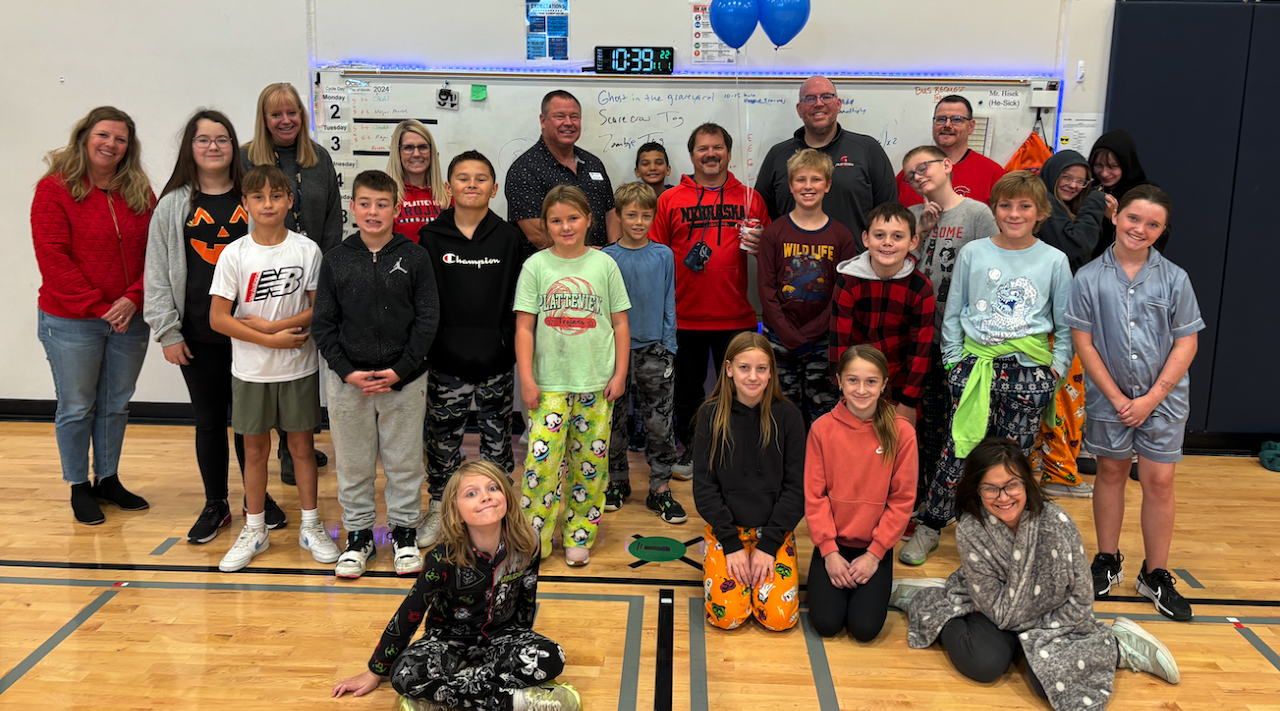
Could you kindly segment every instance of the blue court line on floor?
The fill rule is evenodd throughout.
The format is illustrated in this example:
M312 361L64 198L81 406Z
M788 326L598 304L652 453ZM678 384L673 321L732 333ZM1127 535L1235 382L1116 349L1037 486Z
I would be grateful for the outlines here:
M99 587L118 588L107 591L30 656L31 664L24 668L25 661L0 680L0 693L38 662L53 648L121 589L132 588L174 590L204 590L258 592L290 592L327 594L404 596L407 591L402 588L387 588L258 584L190 583L155 581L126 581L0 577L0 584L33 585L64 587ZM618 711L636 711L644 614L644 595L587 594L546 592L538 594L539 600L550 600L629 603L619 694ZM16 673L16 677L10 682L9 677Z
M689 645L690 667L690 711L709 711L707 668L704 611L704 597L689 597Z
M152 556L160 556L164 554L175 544L180 540L177 538L168 538L154 550L149 554Z
M1251 629L1240 627L1236 627L1237 631L1278 671L1280 671L1280 656L1273 650Z
M117 594L119 590L108 590L103 592L21 662L0 678L0 694L4 693L16 683L28 672Z
M1172 572L1176 574L1178 578L1186 582L1192 589L1203 589L1206 587L1202 584L1185 569L1173 569Z
M819 711L840 711L839 703L835 692L833 679L826 654L822 637L815 632L810 623L808 611L803 610L799 613L800 621L804 635L812 673L819 702Z

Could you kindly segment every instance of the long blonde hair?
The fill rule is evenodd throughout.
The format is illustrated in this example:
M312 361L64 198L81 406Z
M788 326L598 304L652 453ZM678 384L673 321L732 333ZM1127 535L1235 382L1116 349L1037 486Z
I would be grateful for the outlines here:
M522 569L534 555L540 553L540 543L532 527L521 511L518 496L505 472L495 464L484 460L466 462L451 476L442 494L440 537L431 551L444 545L445 561L457 567L474 567L476 563L466 524L462 518L457 502L458 493L462 480L468 476L482 476L498 484L506 500L506 510L502 524L502 539L506 547L509 564Z
M445 209L450 205L446 184L440 168L437 144L426 126L416 119L408 119L398 124L391 137L391 154L388 161L386 172L397 184L399 191L398 200L404 201L406 193L402 160L399 149L402 137L407 132L415 133L427 141L429 148L429 164L427 177L427 183L432 192L432 200L439 209Z
M728 372L734 359L748 350L760 350L767 356L770 368L770 380L764 391L760 406L760 448L765 447L772 437L776 422L771 409L773 402L789 402L780 389L775 356L769 341L760 333L745 331L733 337L726 348L725 359L720 368L715 388L699 409L713 407L710 425L711 448L710 461L712 466L722 465L730 449L734 446L732 430L730 425L732 406L737 394Z
M889 384L889 370L886 356L872 344L862 343L848 348L842 355L838 363L837 378L842 377L846 369L856 360L862 360L871 364L879 370L884 386L873 416L873 428L882 451L882 461L887 464L892 464L895 458L898 441L897 418L896 407L886 398L890 391ZM847 407L843 402L839 407Z
M128 114L112 106L101 106L93 109L74 126L67 146L48 152L43 160L49 166L43 177L61 174L62 180L76 202L84 200L93 188L89 179L89 162L87 142L92 129L101 121L117 121L125 124L128 131L128 144L108 188L122 196L131 211L140 215L150 209L152 202L151 184L141 164L141 147L134 122Z
M253 140L244 145L249 162L254 165L274 165L276 161L275 148L267 122L267 109L286 100L299 112L301 125L295 144L298 165L303 168L310 168L317 164L318 158L309 133L310 119L306 106L296 89L290 83L275 83L264 88L258 97Z

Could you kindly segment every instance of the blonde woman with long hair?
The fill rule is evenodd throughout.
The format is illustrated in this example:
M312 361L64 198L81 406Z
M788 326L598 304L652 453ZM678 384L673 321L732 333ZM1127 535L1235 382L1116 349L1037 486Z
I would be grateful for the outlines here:
M123 488L117 473L128 413L127 408L146 354L149 329L141 314L147 233L155 198L142 167L135 123L125 112L106 106L93 109L73 127L67 146L45 155L48 170L36 186L31 212L31 225L36 258L42 278L38 299L38 332L51 367L57 400L55 429L64 480L71 486L71 505L77 522L91 526L105 521L98 499L129 511L149 508L147 501ZM94 483L90 483L89 449L92 444Z
M528 709L574 711L579 708L579 694L571 685L551 683L565 668L565 652L557 643L531 630L537 608L536 593L540 561L538 536L521 513L516 493L502 468L486 461L467 462L452 477L444 490L441 533L435 546L426 552L423 570L382 635L365 672L339 682L332 690L334 698L350 692L359 697L374 691L387 676L402 699L401 710L469 707L489 710ZM411 641L421 623L426 628L421 638Z
M286 220L286 228L312 238L325 253L342 241L343 215L337 175L328 150L309 138L309 120L305 103L291 83L276 83L264 88L257 101L253 139L242 147L246 173L259 165L275 165L285 172L294 193L294 202Z
M714 391L697 412L693 453L694 495L697 512L706 521L703 565L707 622L720 629L734 629L754 616L763 627L776 632L792 628L798 619L798 572L794 530L804 515L805 429L801 412L781 392L773 349L765 336L751 331L739 333L729 342Z
M395 230L417 244L420 240L420 229L434 221L449 204L449 191L440 169L437 145L426 125L414 119L408 119L398 124L392 136L391 145L396 147L389 158L386 171L398 185L401 210L395 221Z

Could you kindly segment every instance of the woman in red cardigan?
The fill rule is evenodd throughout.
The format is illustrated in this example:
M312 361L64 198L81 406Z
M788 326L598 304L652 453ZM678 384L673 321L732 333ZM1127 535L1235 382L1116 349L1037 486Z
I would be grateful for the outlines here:
M47 154L48 171L37 185L30 215L35 252L42 279L38 300L38 333L51 365L57 398L55 429L64 478L71 486L71 504L77 522L93 525L105 520L98 499L128 510L147 509L147 501L123 488L117 475L129 404L146 353L149 330L141 315L143 271L148 229L155 198L140 162L140 147L132 118L113 107L97 107L75 125L67 146ZM90 485L88 451L92 442L95 481Z

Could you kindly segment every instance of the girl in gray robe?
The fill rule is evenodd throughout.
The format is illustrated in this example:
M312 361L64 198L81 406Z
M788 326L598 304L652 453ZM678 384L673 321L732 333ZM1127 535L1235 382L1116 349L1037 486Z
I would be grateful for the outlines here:
M1171 653L1161 642L1127 618L1118 617L1112 627L1094 619L1091 575L1080 532L1071 518L1060 506L1042 497L1025 456L1014 442L994 437L981 442L968 456L963 478L957 488L957 509L963 511L955 534L962 566L947 579L895 579L890 605L908 613L908 643L914 649L926 648L940 639L960 673L981 682L991 682L1003 674L1021 651L1026 655L1029 682L1038 695L1046 697L1054 710L1101 709L1110 698L1116 668L1128 668L1153 674L1176 684L1180 674Z

